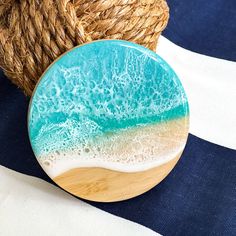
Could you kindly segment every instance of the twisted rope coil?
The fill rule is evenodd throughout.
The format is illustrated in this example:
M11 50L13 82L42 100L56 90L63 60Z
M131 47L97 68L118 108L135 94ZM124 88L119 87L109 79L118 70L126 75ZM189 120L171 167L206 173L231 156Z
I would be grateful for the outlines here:
M135 42L151 49L155 50L158 38L168 22L169 10L165 0L0 0L0 66L11 80L15 84L23 90L25 94L30 96L38 80L46 68L57 58L63 53L77 45L99 39L121 39Z

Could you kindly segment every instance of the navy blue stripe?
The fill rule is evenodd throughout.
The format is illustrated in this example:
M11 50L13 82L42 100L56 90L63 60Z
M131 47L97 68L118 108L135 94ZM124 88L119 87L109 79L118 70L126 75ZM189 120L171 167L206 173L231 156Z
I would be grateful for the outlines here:
M134 199L122 202L111 204L96 203L92 205L114 214L141 224L150 228L164 235L226 235L236 235L236 151L225 148L208 142L189 134L187 145L183 155L177 165L167 178L150 191Z
M143 195L130 200L117 203L106 204L102 203L89 203L106 211L144 225L164 235L236 235L236 151L219 146L190 135L183 156L169 176L160 184L148 192ZM52 182L43 171L36 160L32 152L28 138L27 131L27 108L29 100L20 91L1 75L0 76L0 164L16 171L41 178L47 181Z
M170 19L167 28L162 34L176 44L192 51L215 57L229 60L236 61L236 0L216 0L212 1L200 0L167 0L170 8Z

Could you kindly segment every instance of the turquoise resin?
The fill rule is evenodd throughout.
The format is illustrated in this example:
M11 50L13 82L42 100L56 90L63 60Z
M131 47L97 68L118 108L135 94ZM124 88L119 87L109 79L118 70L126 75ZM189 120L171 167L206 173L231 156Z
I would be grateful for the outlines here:
M88 142L95 142L100 136L109 135L131 127L138 127L146 125L164 122L188 116L189 111L188 104L182 85L174 72L166 62L155 53L143 47L133 43L117 40L105 40L103 41L96 41L73 49L58 59L43 75L32 98L29 113L29 134L32 146L36 156L39 158L43 155L47 155L53 152L58 152L77 149L75 148L81 146L86 148Z

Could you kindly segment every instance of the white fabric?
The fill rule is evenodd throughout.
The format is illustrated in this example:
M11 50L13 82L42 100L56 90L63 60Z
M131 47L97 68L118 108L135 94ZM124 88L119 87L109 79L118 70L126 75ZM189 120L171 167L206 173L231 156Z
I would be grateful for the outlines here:
M165 38L161 36L158 46L157 52L163 59L167 61L176 72L180 79L184 87L188 97L190 106L190 133L191 133L201 138L220 145L234 149L236 149L236 62L233 62L198 54L182 48L174 44Z
M65 235L70 236L74 235L85 236L95 235L104 236L124 236L128 235L141 236L156 236L160 235L145 227L138 224L113 215L89 205L75 198L56 187L37 178L24 175L0 166L0 235L5 236L24 236L41 235L45 236L58 235L56 236Z

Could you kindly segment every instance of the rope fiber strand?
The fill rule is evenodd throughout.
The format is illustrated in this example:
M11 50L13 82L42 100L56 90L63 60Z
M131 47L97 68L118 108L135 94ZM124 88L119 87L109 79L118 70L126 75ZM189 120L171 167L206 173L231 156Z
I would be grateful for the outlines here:
M24 91L26 95L30 96L37 82L42 74L49 65L64 52L78 45L100 39L121 39L131 41L142 45L155 51L158 38L161 33L167 24L169 16L169 10L165 0L60 0L0 0L0 66L11 81Z

